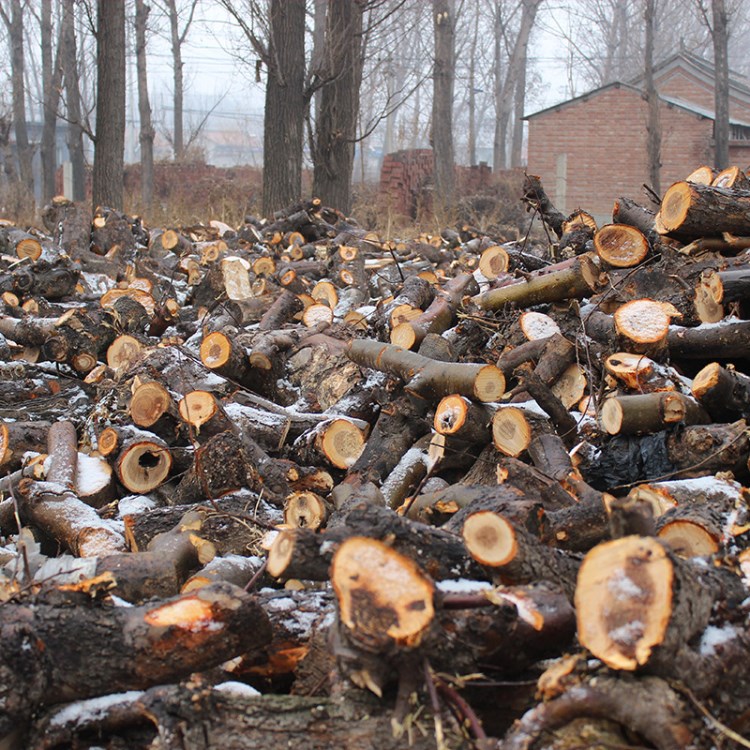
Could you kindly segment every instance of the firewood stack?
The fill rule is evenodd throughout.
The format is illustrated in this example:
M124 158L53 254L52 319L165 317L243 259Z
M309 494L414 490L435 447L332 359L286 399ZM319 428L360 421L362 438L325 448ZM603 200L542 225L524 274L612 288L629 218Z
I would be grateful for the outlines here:
M1 223L0 256L0 735L4 748L211 748L300 747L408 748L723 747L750 735L749 517L750 321L746 299L750 273L750 194L740 170L716 175L705 167L669 189L656 213L623 197L615 201L612 223L599 227L587 212L559 213L536 177L527 177L523 200L557 240L500 243L469 225L398 242L370 232L316 200L301 202L267 221L149 229L140 220L103 207L93 215L61 198L44 209L45 232Z

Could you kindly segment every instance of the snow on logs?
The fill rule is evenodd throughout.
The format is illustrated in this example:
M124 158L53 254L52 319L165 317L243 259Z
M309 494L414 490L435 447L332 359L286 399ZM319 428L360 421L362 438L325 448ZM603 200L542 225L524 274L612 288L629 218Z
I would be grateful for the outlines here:
M23 529L29 572L45 579L11 590L8 614L32 627L46 654L29 669L15 630L4 631L0 670L20 709L0 703L0 727L33 724L38 738L52 721L47 704L128 689L146 689L134 707L115 700L87 729L111 734L121 711L145 710L166 738L175 715L193 733L199 703L212 702L211 737L239 724L250 702L219 700L211 684L223 671L266 692L311 693L316 707L291 694L288 713L334 709L323 692L354 705L352 684L384 697L364 713L381 719L392 706L402 722L410 693L428 707L431 689L476 734L506 731L494 720L483 729L465 702L469 694L443 675L485 673L493 683L540 674L543 702L507 732L508 747L530 746L536 723L561 721L547 706L585 716L587 698L601 723L610 717L638 736L612 734L610 744L659 743L701 724L687 701L671 728L661 710L657 729L629 718L621 696L674 700L665 680L680 680L730 724L746 711L743 671L750 648L741 609L750 564L745 542L750 379L743 373L750 329L743 316L748 285L742 237L695 235L721 197L742 205L742 175L727 173L720 186L669 192L659 216L619 198L613 220L599 229L585 212L560 215L532 179L525 194L560 239L554 254L535 243L500 243L469 226L406 242L383 242L332 211L307 201L280 213L271 225L249 221L237 231L205 227L153 231L108 208L97 213L92 244L75 248L83 273L41 237L41 255L19 233L5 232L9 256L26 258L0 270L0 357L38 357L0 366L0 488L0 525L10 544L0 549L0 564L25 576L24 559L13 547L15 515L40 532L40 545ZM65 666L64 634L52 639L35 618L65 621L77 611L81 635L151 627L134 648L116 634L106 638L117 650L69 672L78 684L59 689L46 664ZM74 306L43 293L52 266L82 285ZM658 234L684 206L690 204L671 236L697 243L685 257ZM603 663L558 657L572 645L576 620L579 645ZM122 654L148 672L140 681L123 675ZM724 671L732 700L715 701L716 674ZM587 744L575 723L561 729L576 747ZM225 622L224 605L243 621L241 636ZM76 744L78 730L67 721L61 743ZM152 688L190 673L199 673L189 684ZM704 238L725 255L697 255ZM61 378L86 386L70 397ZM256 711L281 696L254 697ZM20 674L34 681L26 704ZM61 579L78 565L86 580ZM50 540L67 554L50 561ZM255 744L274 742L254 727ZM361 745L383 747L387 733ZM509 704L507 726L522 713ZM532 706L531 688L518 701ZM228 584L257 590L251 597Z

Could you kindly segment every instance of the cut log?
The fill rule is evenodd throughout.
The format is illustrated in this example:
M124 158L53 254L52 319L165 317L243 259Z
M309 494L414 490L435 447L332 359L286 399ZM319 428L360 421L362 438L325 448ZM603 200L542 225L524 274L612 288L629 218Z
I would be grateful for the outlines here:
M543 313L531 311L527 311L520 316L518 322L519 326L527 340L531 341L539 339L545 339L554 335L561 333L558 324L550 316Z
M692 382L692 392L695 397L716 421L729 421L750 415L750 377L734 369L728 369L714 362L707 365L697 373Z
M609 224L598 230L594 236L594 246L599 257L606 265L617 268L631 268L638 265L646 259L650 249L648 240L640 230L626 224Z
M400 376L407 384L408 389L426 398L440 398L447 395L459 394L485 402L497 401L505 390L505 379L501 371L493 365L458 363L442 363L398 347L367 340L353 340L346 351L348 357L358 364Z
M572 600L579 563L561 550L550 548L542 544L525 530L514 525L501 514L488 511L472 513L464 522L462 534L467 550L477 562L491 570L500 583L516 585L533 582L545 581L557 584Z
M648 299L642 299L629 302L617 309L614 315L615 330L627 345L625 349L631 352L649 355L653 358L657 358L665 351L671 318L675 316L679 317L679 313L672 305Z
M718 236L725 232L741 236L750 235L750 220L748 213L750 206L750 195L748 191L702 185L690 182L677 182L666 191L663 198L659 216L664 233L671 234L681 239L693 240L699 237Z
M657 651L664 660L674 656L697 633L701 632L708 624L715 592L699 568L687 565L671 555L663 543L654 538L629 536L599 545L587 554L580 569L575 598L579 640L591 653L613 669L632 671L650 662Z
M284 522L287 526L295 528L309 528L315 531L326 524L330 511L329 506L321 496L308 491L294 493L286 498L284 506Z
M489 426L490 416L486 411L463 396L451 395L442 399L435 409L434 428L437 433L476 444L489 442L490 434Z
M75 429L71 422L57 422L48 429L48 449L50 463L45 482L36 482L30 479L21 480L20 490L24 497L23 514L75 555L83 557L109 554L125 551L125 539L110 523L100 518L94 509L83 503L75 494L78 463L77 440Z
M481 273L489 280L493 280L508 270L510 258L508 253L501 245L493 245L484 250L480 258L478 267Z
M12 472L21 467L23 456L27 451L44 452L46 448L49 430L52 425L48 422L33 422L0 420L0 469L4 473Z
M308 580L328 580L333 555L342 542L350 537L366 535L390 544L395 551L419 563L420 567L435 580L466 578L486 578L481 569L468 554L458 535L404 518L390 510L373 504L359 503L346 516L344 522L318 533L306 528L282 530L273 543L268 558L268 573L275 577Z
M427 309L423 313L409 321L401 323L392 330L390 338L392 344L408 349L412 349L418 346L429 333L442 333L452 326L455 317L456 311L464 294L470 294L478 290L472 274L464 273L453 278L446 284Z
M711 422L709 415L692 399L678 392L663 391L637 395L614 396L605 400L600 413L600 423L608 434L641 434L657 432L678 423L689 424L707 424Z
M492 417L492 434L493 442L497 450L508 456L517 457L527 450L535 434L551 430L547 419L539 414L513 406L499 408Z
M648 393L656 391L675 390L675 384L672 379L676 377L663 366L658 364L646 356L627 352L618 352L608 356L604 362L605 369L609 373L628 389L641 393Z
M331 581L338 600L341 622L354 642L369 651L390 651L393 647L412 648L418 645L434 617L434 586L413 561L378 540L361 537L353 537L342 543L334 556L331 566Z
M471 299L479 307L486 310L502 309L506 304L515 303L521 306L527 306L573 298L581 298L591 294L598 280L598 272L594 263L588 255L581 255L567 262L558 271L549 266L541 275L532 275L526 281L515 283L482 293Z
M128 409L131 419L136 426L155 431L160 431L158 426L162 425L168 430L175 427L175 418L177 414L177 409L172 397L166 387L160 382L154 380L139 383L133 392Z
M29 603L4 606L0 652L0 670L5 688L0 714L0 734L5 735L14 727L23 726L33 712L46 705L164 683L187 676L194 671L209 668L245 651L263 648L270 640L271 633L268 619L256 601L239 589L225 584L216 584L191 594L169 600L152 602L140 607L115 607L86 602L86 595L77 595L77 606ZM95 660L97 667L92 669L90 659L80 659L80 643L108 643L110 647Z
M119 443L120 450L115 462L116 473L121 484L131 492L140 494L147 493L159 486L167 479L172 466L172 456L166 443L154 434L134 429L123 434ZM111 446L108 436L105 442L105 451ZM100 449L101 451L102 436L100 436Z

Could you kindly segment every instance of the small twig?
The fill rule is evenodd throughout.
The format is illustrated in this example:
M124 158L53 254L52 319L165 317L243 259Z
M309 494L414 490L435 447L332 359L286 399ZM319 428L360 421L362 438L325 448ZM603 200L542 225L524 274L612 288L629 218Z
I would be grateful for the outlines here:
M266 570L268 562L267 557L263 562L261 566L247 583L244 589L247 592L251 591L260 578Z
M446 747L443 727L440 712L441 708L436 685L433 673L427 658L424 658L423 663L424 678L431 704L435 729L435 737L438 750L442 750Z
M732 740L741 746L746 748L750 748L750 741L746 739L716 718L710 712L697 698L689 688L682 683L674 682L670 682L671 687L685 696L691 702L716 730L726 737Z
M465 699L451 686L441 680L437 680L437 687L438 690L448 702L452 704L459 713L463 720L467 722L470 731L476 740L486 740L487 736L477 715Z

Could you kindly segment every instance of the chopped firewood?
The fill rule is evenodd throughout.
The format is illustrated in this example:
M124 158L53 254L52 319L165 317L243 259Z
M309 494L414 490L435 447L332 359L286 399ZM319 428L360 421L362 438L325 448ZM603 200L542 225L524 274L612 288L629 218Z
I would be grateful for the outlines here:
M750 638L746 623L750 520L747 508L750 320L746 178L740 169L706 170L668 189L658 215L626 198L616 198L611 223L598 228L584 206L567 215L555 209L537 177L526 178L523 201L550 231L467 221L407 240L369 231L318 200L303 200L267 220L248 216L238 228L219 223L147 228L140 219L102 206L92 218L87 209L57 198L43 213L50 235L0 220L0 598L4 614L0 654L0 745L36 748L71 746L276 746L448 747L719 746L717 731L747 733Z
M614 396L605 400L600 412L600 421L605 430L612 435L656 432L676 423L691 424L705 424L711 421L707 413L692 399L680 393L671 391L663 391L639 395Z
M331 564L331 580L339 602L341 620L354 641L368 649L379 650L391 643L400 647L412 647L418 644L434 615L434 586L413 562L379 541L362 537L352 537L344 542L335 554Z
M594 236L594 246L599 257L606 265L618 268L630 268L644 261L649 252L650 248L647 238L637 228L623 224L608 224L598 230Z

